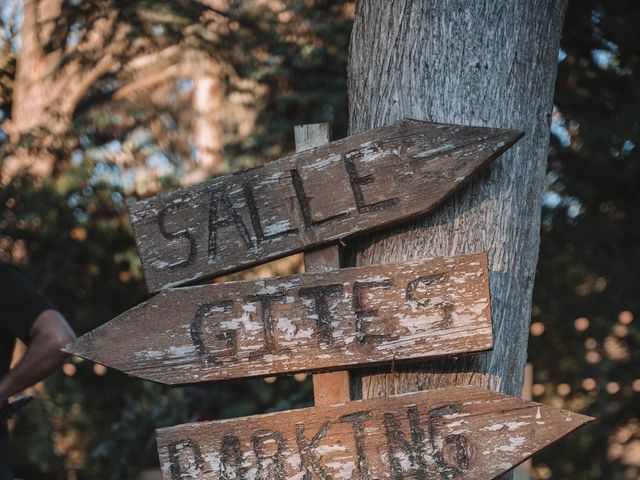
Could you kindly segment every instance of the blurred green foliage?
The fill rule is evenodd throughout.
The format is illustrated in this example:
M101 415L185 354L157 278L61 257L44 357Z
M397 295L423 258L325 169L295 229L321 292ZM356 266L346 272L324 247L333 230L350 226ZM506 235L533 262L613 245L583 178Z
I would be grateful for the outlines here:
M126 211L126 200L154 190L139 191L137 187L158 174L153 164L159 157L177 166L166 170L156 188L168 188L176 186L182 162L190 160L190 142L181 121L189 103L180 100L181 86L189 97L191 85L182 78L168 94L170 101L158 108L150 102L114 99L114 92L131 78L114 70L100 78L80 102L64 139L47 152L55 157L55 172L46 178L22 171L3 183L0 192L0 253L3 259L19 264L28 276L63 312L79 335L91 330L148 297ZM231 2L226 21L238 24L220 37L212 36L200 24L207 8L197 2L171 1L120 2L102 1L100 10L87 1L65 1L50 48L85 40L77 35L115 11L119 21L131 27L128 50L122 51L122 63L135 56L138 39L151 39L162 48L173 45L201 52L224 68L228 94L240 92L248 85L259 87L263 93L252 106L258 116L257 128L238 142L226 141L224 157L231 170L263 163L293 150L293 124L331 120L337 136L346 135L346 57L351 21L340 2L318 0L271 5L259 2ZM131 378L112 370L96 370L93 364L75 357L68 362L65 372L56 373L37 389L38 399L19 418L14 431L14 468L17 476L30 479L133 479L144 468L157 468L154 429L189 421L232 417L310 405L312 383L285 377L270 385L261 380L231 381L209 385L171 388ZM15 53L6 40L0 58L1 100L4 118L11 116L11 80L15 75ZM52 134L42 128L22 137L18 146L5 141L2 146L3 158L9 158L18 148L38 145L30 150L37 161L40 144L30 139ZM129 147L134 161L124 165L113 159ZM82 54L69 49L61 65ZM151 127L157 120L166 128L158 136ZM181 143L166 141L173 134Z
M544 330L541 335L531 337L529 353L540 395L536 399L579 411L597 417L596 421L536 456L538 478L569 479L640 479L640 329L637 322L640 311L640 225L640 197L637 190L640 185L640 58L640 3L625 1L570 1L562 41L555 100L556 107L544 205L541 249L535 288L532 332Z

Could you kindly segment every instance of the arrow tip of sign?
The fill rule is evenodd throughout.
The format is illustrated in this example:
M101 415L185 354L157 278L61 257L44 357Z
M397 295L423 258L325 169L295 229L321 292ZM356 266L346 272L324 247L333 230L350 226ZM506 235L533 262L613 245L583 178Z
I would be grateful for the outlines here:
M508 128L491 127L484 125L466 125L453 123L424 120L407 117L404 117L396 122L396 124L401 125L409 125L414 124L426 126L432 125L433 126L455 126L463 128L484 129L499 131L506 133L507 132L514 132L521 136L520 137L524 136L524 132L518 129Z
M546 444L550 444L563 437L580 427L595 420L595 418L548 405L533 402L529 405L534 409L533 419L537 425L546 427L539 431L540 438L538 440L543 440L538 448L543 448Z
M476 125L463 125L428 121L405 117L395 123L402 129L407 128L412 126L417 127L417 126L438 128L455 127L462 129L474 129L479 132L484 131L491 131L494 133L493 137L502 136L503 146L504 148L500 151L505 151L518 141L525 136L525 132L519 129L499 128Z
M503 130L504 134L508 139L506 143L509 146L505 147L508 148L517 142L525 136L525 132L521 130L514 129L512 130Z
M77 338L72 342L63 347L61 350L66 353L71 355L93 361L94 360L89 353L92 351L91 345L93 344L93 332L90 332Z
M559 409L558 410L566 414L565 422L575 426L576 429L581 426L596 420L597 418L577 413Z

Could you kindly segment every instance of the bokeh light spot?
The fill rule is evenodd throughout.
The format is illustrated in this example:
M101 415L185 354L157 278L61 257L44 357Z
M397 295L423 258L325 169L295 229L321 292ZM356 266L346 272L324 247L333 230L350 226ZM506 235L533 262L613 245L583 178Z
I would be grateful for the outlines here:
M582 332L586 330L589 326L589 320L585 317L580 317L575 320L574 325L575 329L579 332Z
M633 320L634 319L633 315L630 311L626 310L625 311L621 311L618 316L618 320L621 324L625 325L629 325Z
M544 385L540 384L534 384L532 387L532 394L535 396L540 396L544 395L545 391L545 389Z
M296 373L298 374L294 374L294 379L298 382L304 382L307 378L308 374L306 373Z
M537 337L542 335L545 331L545 327L543 323L541 322L533 322L530 327L530 331L532 335Z
M614 394L618 393L620 391L620 387L619 383L615 382L608 382L606 386L606 389L608 393L613 395Z
M557 384L556 391L560 396L564 397L570 394L571 390L571 386L569 384L565 383Z

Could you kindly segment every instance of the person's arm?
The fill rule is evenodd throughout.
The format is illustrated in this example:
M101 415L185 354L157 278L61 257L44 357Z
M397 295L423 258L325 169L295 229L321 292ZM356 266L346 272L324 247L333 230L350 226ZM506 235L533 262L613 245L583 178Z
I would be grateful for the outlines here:
M57 310L49 309L40 313L29 329L29 339L26 352L22 358L0 381L0 404L4 403L7 399L48 376L63 362L66 356L60 349L75 339L75 334L62 315Z

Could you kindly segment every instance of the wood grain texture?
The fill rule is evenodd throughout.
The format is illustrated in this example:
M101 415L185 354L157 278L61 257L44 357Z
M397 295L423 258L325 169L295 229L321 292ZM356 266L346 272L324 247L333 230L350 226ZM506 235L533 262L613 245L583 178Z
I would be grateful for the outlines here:
M465 190L454 196L431 215L397 228L351 241L345 256L346 266L387 263L438 255L449 255L482 250L489 251L493 316L495 328L495 349L486 354L401 367L391 374L382 369L365 372L360 384L363 397L458 385L476 384L491 387L513 395L519 395L526 356L532 292L538 251L541 201L547 156L552 102L560 35L566 0L514 0L509 2L492 0L367 0L358 2L349 55L349 83L350 133L357 133L406 117L445 122L521 129L526 133L524 139L503 156Z
M216 479L351 479L372 480L413 478L425 479L489 480L512 468L537 451L592 419L584 416L473 387L456 387L448 389L408 394L234 419L188 424L157 430L157 441L163 480Z
M341 403L350 400L350 383L348 371L337 371L335 372L317 373L312 376L314 400L315 406ZM295 126L294 130L296 153L330 143L331 137L331 131L328 122ZM305 252L304 257L305 272L327 271L338 269L340 265L340 255L338 245L332 245L321 249Z
M129 213L149 290L154 291L233 271L275 258L340 240L355 234L380 228L428 213L465 184L484 166L507 149L522 136L519 131L456 126L404 120L385 127L350 137L275 161L263 167L214 179L205 183L129 204Z
M312 378L314 399L314 405L321 406L347 402L351 399L350 376L349 371L339 371L313 374Z
M74 341L65 351L139 377L167 384L179 384L307 371L318 371L371 363L482 351L492 347L488 278L485 253L399 264L347 269L257 280L168 289Z

